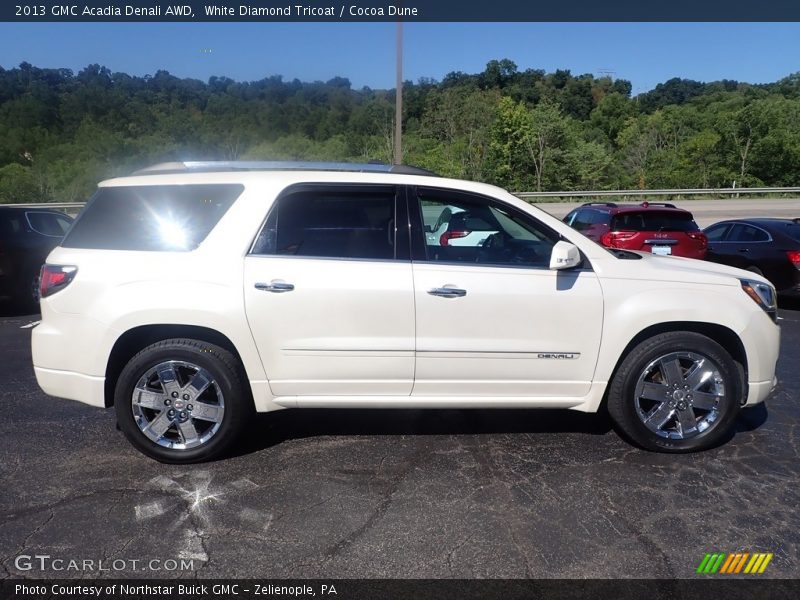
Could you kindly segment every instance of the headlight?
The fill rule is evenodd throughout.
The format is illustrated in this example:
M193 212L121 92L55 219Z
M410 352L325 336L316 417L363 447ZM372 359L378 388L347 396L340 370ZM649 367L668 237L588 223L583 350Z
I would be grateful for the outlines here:
M775 289L772 285L752 280L741 279L740 281L743 291L749 295L772 319L775 322L777 322L777 298Z

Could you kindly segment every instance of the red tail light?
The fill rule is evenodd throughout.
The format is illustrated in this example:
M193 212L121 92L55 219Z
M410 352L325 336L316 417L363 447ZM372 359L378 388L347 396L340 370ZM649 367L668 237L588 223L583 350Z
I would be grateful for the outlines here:
M800 271L800 251L788 251L786 254L792 264Z
M46 297L65 288L74 278L77 272L77 267L69 265L56 265L46 264L41 268L40 281L40 294L41 298Z
M449 240L459 238L465 237L471 233L471 231L445 231L440 237L439 241L441 246L447 246L449 241Z
M689 238L699 241L702 249L706 249L708 245L708 240L706 235L702 232L688 232L687 234Z
M621 243L631 239L638 233L634 231L615 231L604 234L601 238L601 243L603 246L616 248L621 247Z

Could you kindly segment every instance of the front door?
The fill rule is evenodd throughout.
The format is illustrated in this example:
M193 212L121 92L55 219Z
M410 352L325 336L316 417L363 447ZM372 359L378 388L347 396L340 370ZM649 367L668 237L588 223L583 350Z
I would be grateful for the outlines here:
M603 313L603 301L598 279L588 266L569 271L549 271L550 253L559 236L527 213L489 197L421 187L411 194L413 272L416 303L417 359L413 395L425 396L566 398L584 396L589 390L599 350ZM449 225L440 233L435 229L442 226L442 214Z

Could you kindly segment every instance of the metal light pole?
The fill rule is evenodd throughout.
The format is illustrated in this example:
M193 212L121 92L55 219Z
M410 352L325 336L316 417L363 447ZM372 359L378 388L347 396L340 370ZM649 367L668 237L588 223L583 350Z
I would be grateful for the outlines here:
M396 92L395 115L394 154L394 164L402 164L402 65L402 22L398 20L396 32Z

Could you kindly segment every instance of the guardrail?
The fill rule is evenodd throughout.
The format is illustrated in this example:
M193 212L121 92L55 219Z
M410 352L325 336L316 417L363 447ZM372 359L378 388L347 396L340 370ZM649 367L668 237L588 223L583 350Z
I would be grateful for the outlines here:
M618 198L663 197L684 198L695 196L714 197L753 197L772 194L777 195L795 194L800 196L800 187L765 187L761 188L708 188L686 189L636 190L605 190L583 191L514 192L518 198L531 201L539 199L544 200L568 200L573 199L578 202L580 199L609 197ZM86 202L74 202L70 203L26 203L0 204L0 206L5 206L27 208L48 208L76 213L84 206Z
M788 194L800 194L800 187L765 187L761 188L708 188L686 189L636 190L604 190L557 192L517 192L513 194L522 199L578 199L600 197L618 197L622 198L649 197L657 196L662 197L710 196L729 197L744 197L775 194L781 195Z

